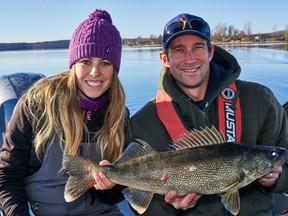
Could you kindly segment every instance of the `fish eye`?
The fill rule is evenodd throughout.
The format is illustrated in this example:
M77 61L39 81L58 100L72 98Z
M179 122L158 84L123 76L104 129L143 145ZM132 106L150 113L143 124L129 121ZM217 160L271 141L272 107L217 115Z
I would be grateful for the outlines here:
M278 155L276 151L274 150L271 155L273 156L271 157L276 157Z

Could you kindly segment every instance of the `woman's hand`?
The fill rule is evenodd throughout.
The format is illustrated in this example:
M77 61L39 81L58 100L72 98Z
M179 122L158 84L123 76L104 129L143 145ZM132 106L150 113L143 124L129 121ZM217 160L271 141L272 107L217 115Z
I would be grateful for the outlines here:
M111 180L104 175L106 174L100 173L95 173L94 175L96 183L94 186L97 190L105 190L113 188L116 184L111 181L109 181ZM98 164L102 166L105 165L110 165L111 163L109 161L105 160L102 161Z

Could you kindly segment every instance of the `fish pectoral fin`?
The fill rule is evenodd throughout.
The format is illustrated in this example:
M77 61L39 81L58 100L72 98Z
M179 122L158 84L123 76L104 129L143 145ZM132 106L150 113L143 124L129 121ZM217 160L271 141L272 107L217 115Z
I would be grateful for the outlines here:
M238 190L233 190L235 191L231 191L224 193L218 195L222 197L222 199L221 200L226 209L232 213L233 215L237 215L240 209L240 196Z
M228 187L225 188L221 191L231 191L238 185L239 185L240 182L238 180L236 181L228 186Z
M143 214L147 209L153 197L154 193L140 190L131 188L125 188L122 192L124 196L126 199L130 204L139 214Z

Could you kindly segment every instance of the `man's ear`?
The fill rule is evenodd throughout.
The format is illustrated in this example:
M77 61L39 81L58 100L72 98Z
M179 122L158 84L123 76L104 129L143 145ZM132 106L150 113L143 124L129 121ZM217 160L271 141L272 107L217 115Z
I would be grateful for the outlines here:
M160 59L164 66L169 67L170 67L169 60L168 62L168 57L164 51L160 51L159 55L160 57Z
M211 50L209 54L209 61L211 61L213 57L215 48L213 44L211 44Z

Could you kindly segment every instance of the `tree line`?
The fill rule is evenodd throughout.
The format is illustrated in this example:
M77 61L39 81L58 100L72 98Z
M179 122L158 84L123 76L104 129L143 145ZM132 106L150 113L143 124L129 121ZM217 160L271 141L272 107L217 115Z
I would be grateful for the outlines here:
M267 42L284 41L288 41L288 24L285 29L277 32L277 25L273 26L273 30L269 33L261 33L253 34L252 22L248 22L244 24L242 31L233 25L228 25L225 23L218 23L211 31L211 38L212 42L217 43L221 43L225 42L236 43L259 42ZM157 36L155 35L151 35L150 38L143 38L139 36L133 39L127 39L123 41L123 44L132 46L137 45L141 46L142 45L161 45L162 41L162 35Z
M248 22L244 24L244 25L242 30L238 29L232 25L228 25L225 23L218 23L211 31L211 39L213 43L242 43L259 42L263 42L288 41L288 24L285 29L277 32L277 25L273 26L273 31L269 33L263 33L253 34L252 22ZM69 45L69 40L60 40L58 41L51 41L31 43L0 43L0 51L15 50L28 50L51 49L67 49ZM161 46L163 37L161 36L152 35L148 38L144 38L140 36L136 38L123 38L122 41L124 46Z

